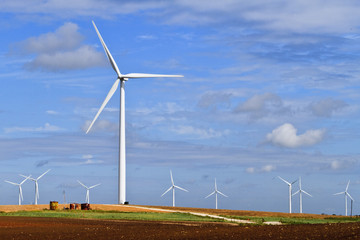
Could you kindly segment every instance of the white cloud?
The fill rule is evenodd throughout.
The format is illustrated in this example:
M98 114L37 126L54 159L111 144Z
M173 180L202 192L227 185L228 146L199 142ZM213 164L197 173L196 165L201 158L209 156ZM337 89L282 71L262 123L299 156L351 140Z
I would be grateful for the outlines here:
M59 51L68 50L72 50L78 47L82 41L83 37L78 31L78 26L73 23L69 22L58 28L55 32L46 33L41 35L37 37L31 37L17 44L21 49L23 51L30 53L42 54L47 53L54 53Z
M4 129L5 133L22 132L57 132L63 130L62 128L52 125L48 123L47 122L44 126L40 127L16 127L6 128Z
M305 146L309 146L313 145L322 141L325 134L325 129L312 130L308 130L303 134L297 136L297 130L292 124L286 123L271 131L273 132L268 133L266 137L268 142L270 142L275 145L290 148L295 148Z
M276 170L276 166L269 164L267 165L265 165L260 168L250 167L246 169L246 172L249 173L258 173L271 172L275 170Z
M331 117L335 112L339 111L349 105L344 102L345 101L340 100L336 100L331 98L327 98L316 102L312 102L309 106L310 111L315 115L321 117Z
M98 66L104 65L104 57L102 53L96 51L93 47L85 45L76 50L72 51L62 52L57 52L53 54L41 54L31 61L25 64L25 68L31 70L39 69L49 71L59 71L68 70L83 69Z
M59 113L57 111L51 110L47 110L46 113L50 115L58 115Z
M106 61L103 53L98 51L93 47L89 45L81 45L81 43L84 38L78 31L78 27L75 23L68 22L53 32L46 33L36 37L32 37L14 45L16 50L21 53L30 54L32 60L24 64L24 67L29 70L59 71L70 70L83 69L98 66L102 66L106 64ZM32 57L34 53L36 56Z
M188 126L185 125L181 126L177 126L176 128L170 129L174 132L181 135L190 135L198 137L196 138L205 139L221 137L230 133L229 130L219 131L217 131L211 128L206 129L202 128L196 128L192 126Z

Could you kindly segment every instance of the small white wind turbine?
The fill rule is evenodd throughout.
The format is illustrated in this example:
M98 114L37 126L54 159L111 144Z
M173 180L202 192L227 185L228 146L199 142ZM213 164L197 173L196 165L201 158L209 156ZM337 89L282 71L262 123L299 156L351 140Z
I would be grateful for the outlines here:
M347 216L347 204L348 200L347 197L349 197L353 202L354 200L348 192L349 184L350 184L350 180L349 180L345 190L344 192L335 193L334 195L339 195L344 194L345 196L345 216Z
M291 195L293 196L299 193L300 203L300 213L302 213L302 193L304 193L311 197L313 196L311 195L304 190L302 188L301 181L301 177L299 177L299 190L297 191L293 194Z
M19 187L19 200L18 205L21 205L21 203L23 200L22 188L22 184L26 181L32 176L30 175L24 179L21 183L14 183L6 180L4 181L13 185L15 185Z
M207 198L213 195L214 193L215 195L215 200L216 198L215 204L216 202L215 206L216 204L216 209L218 209L218 194L219 194L225 197L229 197L227 196L221 192L217 189L216 178L215 179L215 188L214 192L213 192L204 198Z
M135 73L131 73L123 75L119 70L117 65L111 54L101 36L94 22L92 22L110 63L117 75L117 78L114 83L101 106L90 125L86 132L87 133L89 132L98 117L105 107L108 102L114 94L118 87L120 82L120 107L119 130L119 149L118 182L118 204L125 204L126 200L126 160L125 131L125 83L128 79L137 78L177 77L184 77L181 75L173 75L153 74Z
M37 202L39 198L39 191L38 180L43 177L46 173L47 173L52 169L49 169L37 178L35 179L36 178L32 178L30 177L29 179L35 182L35 205L37 205ZM26 178L26 176L21 174L19 175Z
M86 194L86 201L85 199L86 203L90 204L88 203L90 203L89 198L89 193L90 189L94 188L95 187L100 185L101 183L88 187L82 183L78 180L77 180L79 184L80 184L85 188L87 189Z
M183 191L184 191L188 192L189 191L185 189L175 185L173 179L172 172L170 169L171 183L172 183L171 187L164 192L161 196L162 197L168 192L171 190L172 190L173 196L173 207L175 207L175 188L177 188Z
M292 185L298 180L296 180L291 183L285 180L279 176L277 177L282 180L284 182L289 186L289 213L292 213L292 204L291 206L292 202Z

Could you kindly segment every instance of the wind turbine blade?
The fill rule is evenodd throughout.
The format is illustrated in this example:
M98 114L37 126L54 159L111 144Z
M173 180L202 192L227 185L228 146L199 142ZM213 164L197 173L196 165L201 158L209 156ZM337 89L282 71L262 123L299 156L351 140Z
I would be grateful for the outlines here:
M290 196L293 196L299 193L301 191L299 190L297 191Z
M39 180L41 178L51 170L52 169L48 169L48 170L38 177L37 180Z
M215 191L217 191L217 187L216 178L215 179Z
M219 194L225 197L229 197L228 196L219 191L217 191Z
M174 187L187 192L189 191L185 189L178 186L174 185Z
M207 198L213 195L214 193L215 195L215 191L213 192L204 198Z
M350 182L350 179L347 184L347 186L345 192L347 192Z
M102 184L100 183L89 187L89 189L96 187Z
M21 174L20 174L18 175L25 178L26 178L29 177ZM30 176L29 180L36 181L36 179L35 179L31 177Z
M152 78L169 77L185 77L182 75L171 75L159 74L155 74L139 73L128 73L130 74L121 75L122 78Z
M172 186L174 186L173 176L172 175L172 171L170 169L170 174L171 178Z
M88 187L82 183L78 180L77 180L79 184L80 184L87 189L88 189Z
M346 193L350 198L351 200L355 201L347 191Z
M277 177L282 180L284 182L289 185L292 185L290 183L279 176Z
M31 175L30 175L26 177L19 185L21 185L31 177Z
M312 195L303 190L301 191L311 197L314 197Z
M20 185L16 183L14 183L6 180L4 181L13 185Z
M117 73L118 77L121 77L121 74L116 63L107 47L104 41L103 40L103 39L94 22L93 20L92 22L94 27L100 40L106 54L110 63L111 63L111 65L115 72Z
M291 185L297 182L298 180L298 179L294 181L291 183ZM300 184L300 186L301 186L301 185Z
M108 102L114 94L116 90L118 87L120 81L121 80L117 79L110 90L101 106L93 120L90 125L87 131L86 130L86 135L89 132L96 120L102 111L105 107Z
M332 194L334 195L338 195L346 193L344 192L340 192L338 193Z
M162 197L174 187L172 185L169 189L164 192L161 196Z

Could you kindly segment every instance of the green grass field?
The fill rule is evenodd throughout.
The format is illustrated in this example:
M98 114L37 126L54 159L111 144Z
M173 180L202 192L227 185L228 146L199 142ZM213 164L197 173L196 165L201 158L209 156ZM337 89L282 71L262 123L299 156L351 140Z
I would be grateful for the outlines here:
M0 216L12 216L35 217L48 217L71 218L78 218L101 219L114 219L135 220L158 221L191 221L214 222L222 222L222 220L207 217L195 216L190 214L182 213L165 213L143 212L123 212L109 211L91 210L87 211L69 210L58 210L56 211L45 210L41 211L21 211L5 213L4 212L0 213Z

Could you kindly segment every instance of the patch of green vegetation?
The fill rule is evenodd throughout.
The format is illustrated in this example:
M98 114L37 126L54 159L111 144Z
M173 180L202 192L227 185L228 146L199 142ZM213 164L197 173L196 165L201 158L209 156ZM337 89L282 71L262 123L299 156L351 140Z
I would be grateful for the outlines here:
M223 220L206 217L197 216L185 213L166 213L144 212L122 212L110 211L90 210L86 211L70 210L58 210L56 211L44 210L42 211L23 211L4 213L0 213L0 216L11 216L34 217L47 217L70 218L78 218L101 219L112 219L135 220L158 221L195 221L218 222Z
M225 216L223 217L238 219L245 220L249 220L254 222L257 224L262 224L265 222L280 222L284 224L316 224L335 223L356 222L360 222L360 218L352 217L347 217L335 218L331 217L322 219L314 218L289 217L264 217L244 216Z

